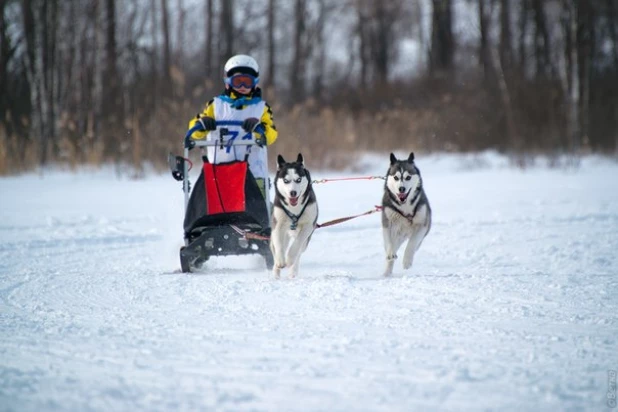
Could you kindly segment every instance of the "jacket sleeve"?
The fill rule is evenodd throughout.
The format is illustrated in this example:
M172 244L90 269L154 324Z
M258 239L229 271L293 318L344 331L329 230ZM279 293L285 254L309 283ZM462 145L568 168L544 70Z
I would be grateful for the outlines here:
M195 126L196 122L197 122L199 117L210 117L214 118L214 99L209 101L205 107L202 113L198 113L194 118L190 120L189 124L188 129L190 129ZM206 131L197 131L193 133L193 139L197 139L197 140L205 138L208 132Z
M278 136L278 132L274 123L274 118L272 110L270 106L266 104L262 115L260 120L265 126L265 133L266 137L267 145L270 145L275 142Z

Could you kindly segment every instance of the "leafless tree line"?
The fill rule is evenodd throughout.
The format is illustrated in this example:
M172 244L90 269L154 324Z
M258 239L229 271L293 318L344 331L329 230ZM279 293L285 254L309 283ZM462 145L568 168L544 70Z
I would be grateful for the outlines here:
M186 0L0 0L0 174L58 162L73 164L119 162L141 167L143 161L162 163L168 150L178 149L189 118L202 108L205 102L222 90L222 64L234 53L252 53L261 64L261 80L267 100L273 106L281 137L278 152L305 150L333 166L338 152L407 148L418 150L479 150L492 148L513 153L540 151L556 153L618 152L618 2L611 0Z

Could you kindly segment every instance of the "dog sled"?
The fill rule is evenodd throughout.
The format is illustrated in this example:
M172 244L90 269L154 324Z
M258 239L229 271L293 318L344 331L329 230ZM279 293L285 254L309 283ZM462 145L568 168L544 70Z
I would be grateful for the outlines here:
M192 189L189 179L189 148L184 148L184 157L170 154L168 160L172 176L183 184L185 213L183 225L185 245L180 248L180 260L182 272L187 273L198 269L213 256L221 256L259 254L263 257L267 269L272 269L274 262L269 245L271 208L269 193L269 184L267 176L262 192L249 167L249 157L251 150L256 145L251 132L241 137L235 131L231 131L225 126L240 126L243 122L235 121L217 121L216 140L194 140L195 147L199 147L201 152L202 166L199 176ZM241 154L240 159L217 164L217 159L209 159L205 149L210 146L215 146ZM185 139L190 139L194 132L202 130L200 123L187 132ZM263 134L263 129L257 129L253 132Z

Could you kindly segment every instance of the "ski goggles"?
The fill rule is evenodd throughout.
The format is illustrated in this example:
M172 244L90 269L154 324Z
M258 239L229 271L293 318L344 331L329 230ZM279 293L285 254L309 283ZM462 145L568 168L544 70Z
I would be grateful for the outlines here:
M225 78L225 83L229 85L233 88L237 88L244 87L251 89L255 87L259 83L259 78L251 75L243 73L239 73L234 75L230 77Z

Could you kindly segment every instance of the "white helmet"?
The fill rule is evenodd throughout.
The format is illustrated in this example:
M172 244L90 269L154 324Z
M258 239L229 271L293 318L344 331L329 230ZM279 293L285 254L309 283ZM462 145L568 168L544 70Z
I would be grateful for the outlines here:
M224 69L226 76L230 76L234 71L239 72L243 72L242 68L251 74L256 77L259 75L259 68L258 64L255 59L247 55L235 55L228 60L224 65Z

